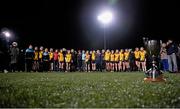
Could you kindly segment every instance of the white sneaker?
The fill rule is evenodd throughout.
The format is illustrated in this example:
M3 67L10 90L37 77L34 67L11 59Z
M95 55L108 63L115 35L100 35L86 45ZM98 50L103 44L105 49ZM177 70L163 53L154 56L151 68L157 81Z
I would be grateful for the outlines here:
M9 72L5 69L4 68L4 73L8 73Z

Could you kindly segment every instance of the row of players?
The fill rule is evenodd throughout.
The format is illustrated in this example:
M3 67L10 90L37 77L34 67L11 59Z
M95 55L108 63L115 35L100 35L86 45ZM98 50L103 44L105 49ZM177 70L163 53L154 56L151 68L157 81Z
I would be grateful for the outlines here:
M143 69L141 70L146 71L146 51L142 46L139 50L139 48L136 48L134 52L130 49L127 49L123 50L122 48L119 52L119 50L112 50L110 51L109 49L100 51L101 50L84 51L86 50L78 50L77 52L72 49L73 50L68 50L64 49L58 50L59 49L54 50L51 48L48 50L47 48L39 47L41 48L35 47L34 50L31 44L28 49L26 51L26 67L27 71L30 71L32 67L34 71L40 71L38 70L49 71L55 71L59 70L64 71L70 71L72 67L70 66L72 66L81 71L94 71L99 70L106 69L106 71L129 71L132 64L133 64L139 69L137 70Z

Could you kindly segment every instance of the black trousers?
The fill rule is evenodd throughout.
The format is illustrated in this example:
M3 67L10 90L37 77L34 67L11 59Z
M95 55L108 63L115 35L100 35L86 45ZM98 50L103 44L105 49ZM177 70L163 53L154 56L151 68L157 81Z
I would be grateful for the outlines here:
M28 72L32 71L32 69L33 59L26 59L26 71Z
M45 72L49 71L50 66L49 61L44 61L43 64L43 71L47 71Z
M17 71L17 63L13 63L11 64L10 65L10 73L12 71L13 72Z
M96 66L96 70L99 71L103 72L102 71L102 68L101 63L97 62Z

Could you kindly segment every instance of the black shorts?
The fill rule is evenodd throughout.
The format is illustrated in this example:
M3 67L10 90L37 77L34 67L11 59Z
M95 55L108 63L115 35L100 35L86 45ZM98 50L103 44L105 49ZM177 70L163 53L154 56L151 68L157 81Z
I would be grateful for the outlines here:
M116 62L114 61L109 62L112 64L113 64Z
M51 63L53 63L53 60L48 61Z
M118 62L124 62L124 60L120 61Z
M61 64L65 62L63 61L58 62Z
M135 61L140 61L139 57L138 59L135 59Z
M90 61L93 63L91 64L95 64L96 63L95 60Z
M86 64L90 64L90 61L86 61Z
M105 63L110 63L110 61L105 61Z
M129 60L124 60L124 62L129 62Z
M140 62L145 62L145 60L140 60Z
M116 64L120 63L118 61L114 61L115 65Z

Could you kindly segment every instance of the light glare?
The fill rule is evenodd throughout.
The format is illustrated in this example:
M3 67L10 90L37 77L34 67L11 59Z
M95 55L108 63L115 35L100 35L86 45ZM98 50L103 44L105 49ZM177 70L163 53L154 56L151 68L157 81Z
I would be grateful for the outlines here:
M107 24L111 22L113 17L112 13L110 11L106 11L104 12L97 17L98 20L104 24Z
M8 31L4 31L3 33L5 36L6 37L10 37L11 35Z

